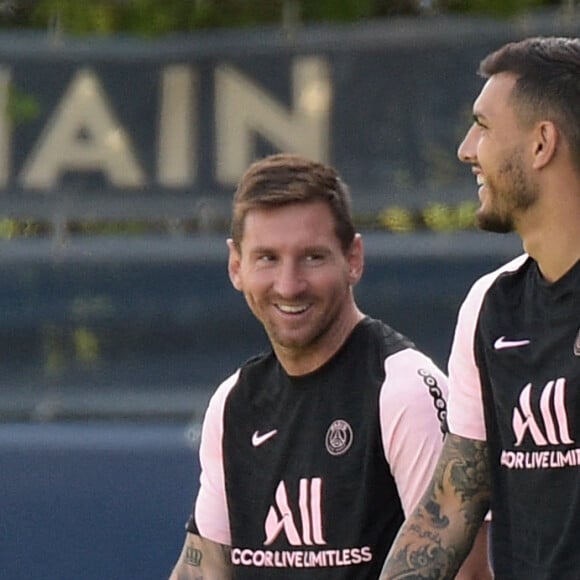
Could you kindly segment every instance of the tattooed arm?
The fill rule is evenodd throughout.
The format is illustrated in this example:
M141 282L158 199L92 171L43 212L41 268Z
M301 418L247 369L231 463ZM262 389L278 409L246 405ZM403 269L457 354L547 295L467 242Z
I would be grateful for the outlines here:
M228 580L232 578L231 566L230 547L214 542L192 533L188 532L178 561L171 575L169 580Z
M426 492L413 512L404 523L388 555L380 580L452 580L470 551L483 520L489 509L490 486L489 479L489 461L486 443L448 434L437 466Z

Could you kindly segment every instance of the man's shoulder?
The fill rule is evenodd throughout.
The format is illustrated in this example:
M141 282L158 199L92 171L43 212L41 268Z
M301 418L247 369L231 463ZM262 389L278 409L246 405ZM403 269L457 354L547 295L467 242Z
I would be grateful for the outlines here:
M526 254L522 254L502 265L494 270L479 277L471 286L462 304L461 312L479 313L483 302L489 294L490 290L495 287L508 277L512 277L523 271L529 266L532 261L530 257Z
M471 287L470 293L483 293L502 277L517 273L530 263L531 259L527 254L521 254L492 271L480 276Z
M228 393L242 381L243 381L248 374L249 373L253 375L267 372L266 368L270 368L275 360L274 354L271 351L267 352L263 352L252 356L247 359L231 374L219 384L216 390L216 393L227 391Z
M271 383L272 380L279 376L280 365L274 353L270 350L255 355L247 359L240 367L237 374L236 385L237 391L243 385L262 385L266 382Z
M268 350L252 356L244 361L240 368L240 376L243 377L247 376L248 374L252 375L268 373L278 366L278 361L272 350Z
M361 322L356 330L358 334L356 337L361 342L374 345L375 349L382 358L385 358L407 348L415 348L414 343L406 336L395 329L385 322L381 320L366 316Z

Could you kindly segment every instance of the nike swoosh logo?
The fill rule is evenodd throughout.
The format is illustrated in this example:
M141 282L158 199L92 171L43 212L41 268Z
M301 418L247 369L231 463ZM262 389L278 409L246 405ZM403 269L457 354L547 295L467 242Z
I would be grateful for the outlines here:
M259 434L259 432L255 431L252 436L251 442L254 447L258 447L277 434L277 429L275 429L270 431L263 434Z
M494 348L497 350L521 347L530 344L530 340L525 339L523 340L507 340L505 336L500 336L494 343Z

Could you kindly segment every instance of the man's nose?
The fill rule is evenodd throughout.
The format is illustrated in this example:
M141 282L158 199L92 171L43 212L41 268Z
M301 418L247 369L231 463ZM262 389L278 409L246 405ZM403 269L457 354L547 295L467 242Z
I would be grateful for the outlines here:
M466 134L463 140L460 144L457 150L457 156L459 160L465 163L471 163L475 162L476 157L475 148L475 132L474 127L471 127Z
M275 279L274 285L276 291L280 296L287 297L291 297L295 296L303 291L306 285L306 283L303 270L298 263L292 260L288 260L280 263Z

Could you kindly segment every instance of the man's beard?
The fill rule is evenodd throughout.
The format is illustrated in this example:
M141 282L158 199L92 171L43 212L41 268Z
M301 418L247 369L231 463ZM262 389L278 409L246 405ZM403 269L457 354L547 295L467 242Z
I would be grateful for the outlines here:
M509 233L514 231L516 218L533 205L538 198L537 189L528 177L522 168L521 157L520 153L514 153L502 166L499 171L497 180L489 180L486 184L488 191L488 203L490 208L486 210L480 208L476 214L476 222L479 228L483 230L498 233Z

